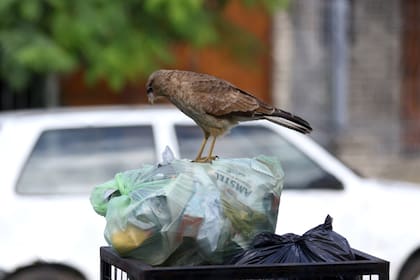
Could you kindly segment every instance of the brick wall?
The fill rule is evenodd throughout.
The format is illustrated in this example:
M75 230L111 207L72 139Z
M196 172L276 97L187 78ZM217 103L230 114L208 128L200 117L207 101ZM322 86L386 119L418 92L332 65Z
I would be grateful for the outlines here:
M359 166L370 175L381 175L389 169L388 165L394 162L400 151L400 78L400 12L398 0L389 0L385 6L380 0L366 0L364 1L353 1L352 12L352 22L350 28L350 54L349 58L350 74L348 105L349 119L348 127L340 139L340 156L354 165Z
M411 53L408 58L402 59L407 43L403 40L406 27L420 26L420 17L414 17L411 11L410 23L403 9L407 3L420 5L417 0L389 0L386 5L380 0L347 0L349 5L347 39L348 43L347 122L338 130L333 129L332 109L331 75L335 69L331 68L331 49L329 44L331 27L327 17L332 1L314 0L295 0L287 13L282 13L275 29L281 32L287 25L288 31L277 35L275 42L289 48L282 52L276 51L275 63L281 61L282 65L275 64L275 95L279 95L275 99L278 103L285 102L289 110L303 114L315 127L312 137L350 165L367 175L420 182L420 173L417 168L420 164L420 155L416 153L404 153L404 129L405 123L402 117L406 109L402 103L416 105L404 97L403 81L407 72L403 67L410 61L414 69L420 69L415 59L420 57L420 35L410 34L410 44L417 43L416 47L411 45ZM419 89L414 89L411 95L418 96L420 88L420 73L410 78L417 83ZM282 79L278 73L287 73L287 80ZM412 122L420 123L420 118L415 118ZM286 86L279 86L279 82L286 83ZM416 107L418 111L420 117L420 107ZM285 59L285 54L292 58ZM289 39L289 44L283 43Z

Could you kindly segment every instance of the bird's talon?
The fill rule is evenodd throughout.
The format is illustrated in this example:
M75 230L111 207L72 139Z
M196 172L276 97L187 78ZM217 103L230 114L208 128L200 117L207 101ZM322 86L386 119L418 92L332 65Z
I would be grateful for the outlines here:
M203 157L197 158L191 162L202 163L212 163L212 161L217 159L220 157L216 156L213 156L209 157Z

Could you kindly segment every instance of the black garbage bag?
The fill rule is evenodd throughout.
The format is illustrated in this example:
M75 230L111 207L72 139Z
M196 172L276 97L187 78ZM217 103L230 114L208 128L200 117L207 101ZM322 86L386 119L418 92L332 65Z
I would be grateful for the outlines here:
M252 241L250 248L236 255L230 262L230 264L244 265L247 264L263 264L286 263L302 263L325 262L330 262L351 261L356 259L347 240L339 234L333 231L332 226L332 218L328 215L325 220L324 224L319 225L309 230L301 236L291 233L280 235L266 232L258 234ZM336 278L327 278L330 279L355 279L337 276Z

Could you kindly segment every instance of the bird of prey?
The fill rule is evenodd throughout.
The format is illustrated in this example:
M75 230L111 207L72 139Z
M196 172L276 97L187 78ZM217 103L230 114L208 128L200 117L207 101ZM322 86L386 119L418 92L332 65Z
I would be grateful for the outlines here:
M308 122L303 119L288 112L278 109L263 102L251 94L222 79L206 74L177 70L157 70L149 76L146 86L148 98L149 102L153 104L154 100L159 97L165 97L189 117L202 129L205 136L194 162L211 162L215 157L212 155L216 140L218 136L222 135L239 122L264 119L289 128L305 134L310 133L312 129ZM203 152L210 136L213 138L207 156L203 156Z

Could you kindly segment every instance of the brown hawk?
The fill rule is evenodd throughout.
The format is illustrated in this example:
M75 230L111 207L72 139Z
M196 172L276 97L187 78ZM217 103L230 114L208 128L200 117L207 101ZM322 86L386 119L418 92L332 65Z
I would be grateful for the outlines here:
M216 139L218 136L222 135L239 122L264 119L300 132L305 134L311 132L312 129L308 122L303 119L288 112L278 109L263 102L251 94L226 81L207 74L176 70L159 70L152 73L149 77L146 85L149 102L153 103L154 99L158 97L165 97L184 113L195 121L198 126L203 130L204 138L195 161L198 162L211 162L214 158L212 155ZM204 157L202 155L207 142L211 135L213 138L208 155Z

